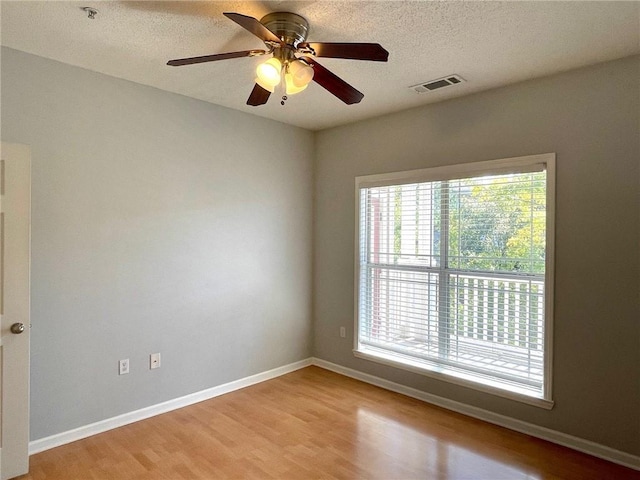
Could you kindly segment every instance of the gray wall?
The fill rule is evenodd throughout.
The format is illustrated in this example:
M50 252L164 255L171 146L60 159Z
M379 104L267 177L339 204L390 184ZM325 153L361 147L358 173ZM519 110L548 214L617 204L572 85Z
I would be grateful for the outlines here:
M311 355L312 174L313 134L300 129L8 49L2 49L2 140L32 146L32 290L31 441L303 359ZM120 358L130 358L131 374L118 377L117 365ZM149 371L149 353L162 352L162 368Z
M640 122L640 58L634 57L511 86L318 133L316 137L314 248L314 349L317 357L447 398L584 438L633 454L640 455L640 231ZM355 358L352 353L354 240L354 180L355 176L534 154L557 152L557 187L554 358L554 410L548 411L404 371ZM347 326L348 339L339 338L339 326Z

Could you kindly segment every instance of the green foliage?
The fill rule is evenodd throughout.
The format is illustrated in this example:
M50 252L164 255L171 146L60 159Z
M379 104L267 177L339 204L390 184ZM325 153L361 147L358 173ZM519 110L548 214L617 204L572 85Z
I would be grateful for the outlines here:
M544 273L546 225L546 172L529 173L436 182L431 192L433 208L433 253L438 256L445 220L448 221L448 255L450 268L469 270L530 273L535 274ZM403 219L402 204L403 200L402 187L397 186L393 192L393 242L394 264L401 257ZM415 229L419 228L418 210L416 210ZM416 231L416 256L418 253L418 235ZM416 191L416 201L418 205L419 199ZM404 227L413 227L405 223Z
M462 180L454 183L450 186L449 215L449 259L451 267L469 270L539 273L544 273L545 237L545 192L544 171L535 173Z

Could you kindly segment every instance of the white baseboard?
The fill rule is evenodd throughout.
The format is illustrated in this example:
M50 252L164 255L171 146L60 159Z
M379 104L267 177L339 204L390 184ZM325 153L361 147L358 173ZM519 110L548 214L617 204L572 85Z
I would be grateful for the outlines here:
M307 359L297 362L201 391L114 417L30 442L29 447L29 455L34 454L116 428L203 401L271 379L275 378L294 371L312 365L312 359Z
M310 358L264 372L155 405L121 415L54 435L33 441L29 443L29 455L34 454L135 422L190 405L272 379L308 366L313 365L398 393L453 411L583 452L636 470L640 470L640 457L633 455L590 441L515 419L418 390L326 361L318 358Z
M587 440L492 412L434 395L345 367L317 358L312 358L312 364L319 367L401 394L450 410L519 432L545 440L625 466L640 471L640 457L624 452Z

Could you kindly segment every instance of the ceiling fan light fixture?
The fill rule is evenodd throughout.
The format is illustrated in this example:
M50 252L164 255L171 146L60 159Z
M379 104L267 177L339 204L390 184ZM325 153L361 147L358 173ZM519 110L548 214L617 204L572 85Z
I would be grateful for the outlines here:
M314 74L313 68L306 63L300 60L295 60L290 62L288 66L288 72L292 78L292 84L298 87L305 87L312 81Z
M266 89L273 91L273 87L280 83L281 79L282 63L277 58L273 57L257 67L256 72L259 82L256 82ZM268 85L271 88L267 88Z
M270 92L270 93L274 93L275 91L275 85L270 85L265 83L260 80L260 78L256 78L255 81L255 83L264 89Z
M296 94L306 89L308 85L308 83L304 85L300 86L295 84L295 76L290 73L285 73L285 90L287 95L291 95Z

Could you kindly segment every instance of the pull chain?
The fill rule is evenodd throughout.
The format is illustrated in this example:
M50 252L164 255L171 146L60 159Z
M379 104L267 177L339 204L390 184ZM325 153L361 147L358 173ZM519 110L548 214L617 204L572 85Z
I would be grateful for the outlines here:
M286 101L288 98L286 94L286 76L288 69L288 63L285 63L285 64L282 69L283 75L282 73L281 80L281 85L284 92L284 93L281 98L280 105L284 106Z

